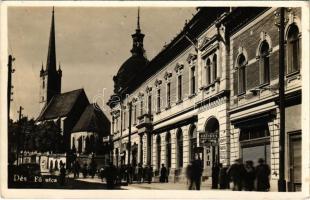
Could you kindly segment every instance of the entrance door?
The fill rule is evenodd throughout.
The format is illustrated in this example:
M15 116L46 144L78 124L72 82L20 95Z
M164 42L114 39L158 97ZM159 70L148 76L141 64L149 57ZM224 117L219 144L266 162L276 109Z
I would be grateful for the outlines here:
M302 162L302 154L301 137L301 133L296 133L298 134L291 134L289 138L289 149L290 147L289 156L290 178L290 185L289 190L292 191L301 191L301 184L302 170L301 172L302 166L301 168Z

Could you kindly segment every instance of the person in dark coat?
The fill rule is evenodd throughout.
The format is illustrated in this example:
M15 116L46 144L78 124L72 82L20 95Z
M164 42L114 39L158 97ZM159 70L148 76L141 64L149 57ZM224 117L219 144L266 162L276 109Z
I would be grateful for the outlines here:
M78 161L76 160L74 163L73 168L74 174L74 178L79 178L80 169L80 165Z
M167 178L167 169L163 163L160 171L160 181L161 183L166 182Z
M244 187L246 191L253 191L254 189L254 182L256 177L255 170L255 169L253 165L253 161L249 160L250 161L246 161L245 168L244 186Z
M219 173L220 169L218 164L216 163L214 163L212 169L212 189L218 189L219 177Z
M60 185L63 185L61 186L65 185L65 179L66 173L65 164L61 163L60 168Z
M88 166L86 162L83 167L82 174L83 172L83 177L86 178L88 173Z
M143 169L141 164L139 162L138 167L137 172L138 170L137 174L138 172L137 179L138 183L141 183L141 181L143 177Z
M191 175L192 179L195 184L196 190L200 190L201 180L203 170L203 166L202 161L199 156L200 155L196 154L196 159L193 161L192 166L192 171Z
M227 167L223 167L222 163L220 163L219 166L219 181L220 189L227 189L229 188L228 184L229 186L229 180L228 176L226 172L227 172Z
M153 173L153 168L150 164L147 169L147 179L149 185L152 181Z
M106 168L104 173L106 178L107 185L107 189L114 189L115 185L115 182L117 174L117 170L115 166L114 166L112 162L109 162L109 164Z
M187 183L189 186L188 185L188 190L192 190L193 188L194 183L193 174L192 176L193 172L193 168L192 170L193 162L194 161L191 161L186 168L186 173Z
M241 191L243 187L243 178L245 174L245 169L241 159L236 159L234 164L233 164L228 168L227 172L230 178L233 182L233 191Z
M95 160L93 158L90 164L90 174L93 179L97 171L97 164Z
M265 163L264 159L260 158L258 161L259 165L256 167L256 171L257 187L257 191L269 191L270 187L269 179L270 173L270 167L266 164Z

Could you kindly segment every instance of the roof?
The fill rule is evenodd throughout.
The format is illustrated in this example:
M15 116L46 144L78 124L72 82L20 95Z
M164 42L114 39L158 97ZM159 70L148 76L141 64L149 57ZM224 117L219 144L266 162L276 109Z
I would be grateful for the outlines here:
M79 120L74 127L71 133L76 132L81 132L85 131L90 132L95 132L101 134L102 136L107 135L109 135L110 129L110 122L103 112L97 104L89 104L84 111Z
M118 72L114 80L116 84L116 90L118 90L120 88L125 88L127 85L137 74L138 73L142 71L148 63L149 61L142 55L137 54L139 55L134 54L123 63Z
M43 108L37 120L37 121L41 121L45 120L58 118L67 116L70 112L78 99L79 98L83 95L87 98L84 89L78 89L76 90L70 91L68 92L53 96L53 97L49 103Z

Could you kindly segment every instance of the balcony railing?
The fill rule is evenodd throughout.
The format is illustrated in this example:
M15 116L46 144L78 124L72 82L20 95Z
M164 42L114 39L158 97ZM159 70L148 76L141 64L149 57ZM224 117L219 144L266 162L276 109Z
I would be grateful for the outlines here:
M151 126L152 124L153 119L153 115L151 114L145 113L147 114L144 114L138 117L137 129L138 128L139 128L147 126Z

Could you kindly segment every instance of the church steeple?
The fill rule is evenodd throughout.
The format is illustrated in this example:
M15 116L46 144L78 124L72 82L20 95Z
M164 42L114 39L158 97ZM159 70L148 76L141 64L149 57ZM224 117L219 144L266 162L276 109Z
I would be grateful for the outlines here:
M61 82L62 72L59 65L59 69L57 71L56 54L56 50L55 29L55 21L54 12L54 8L53 6L50 31L47 58L46 67L44 71L43 64L42 62L42 67L40 73L41 84L40 95L40 101L39 99L41 109L47 104L49 103L53 96L57 95L61 93Z
M46 66L46 70L49 71L56 71L56 53L55 36L55 30L54 13L54 8L53 6L52 15L51 26L50 31L49 44L48 49L48 53Z
M141 34L140 23L140 8L138 8L137 23L137 28L135 33L133 35L132 33L133 42L133 46L131 50L131 53L134 55L143 55L145 51L143 47L143 40L145 35L142 32Z

